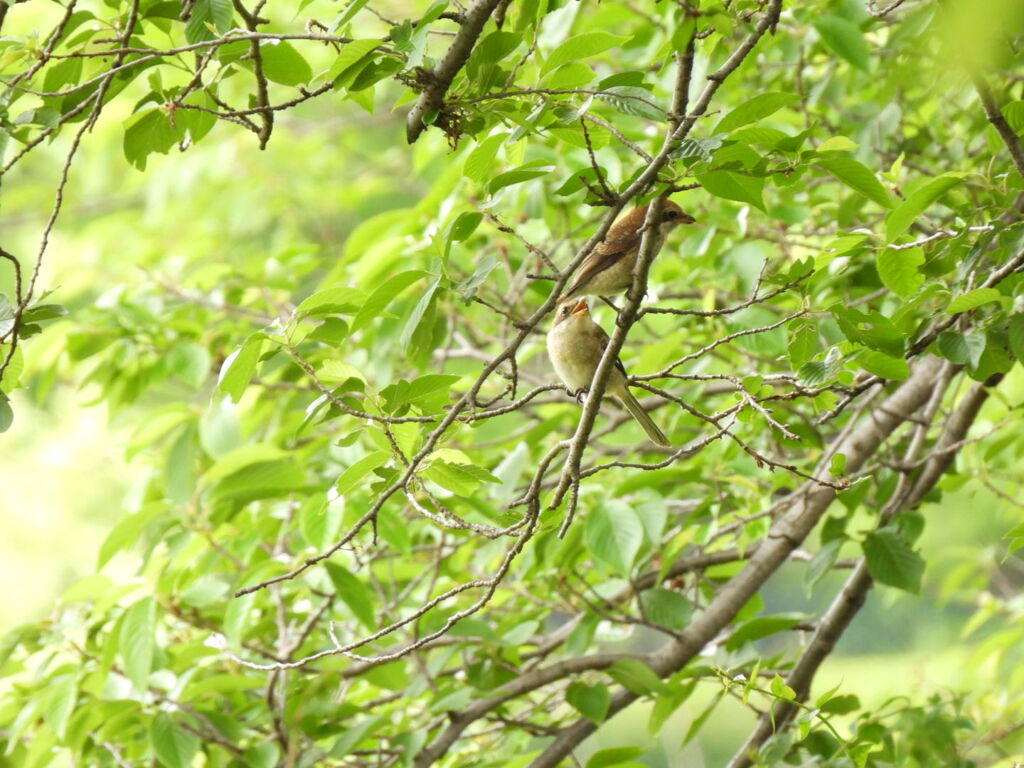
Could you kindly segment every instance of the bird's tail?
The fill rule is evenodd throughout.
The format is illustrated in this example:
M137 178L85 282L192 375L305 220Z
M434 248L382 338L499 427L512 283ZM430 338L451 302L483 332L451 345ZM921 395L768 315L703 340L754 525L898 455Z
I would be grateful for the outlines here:
M615 393L618 398L638 423L651 441L663 447L671 447L669 440L654 422L639 402L627 389L623 388L623 392Z

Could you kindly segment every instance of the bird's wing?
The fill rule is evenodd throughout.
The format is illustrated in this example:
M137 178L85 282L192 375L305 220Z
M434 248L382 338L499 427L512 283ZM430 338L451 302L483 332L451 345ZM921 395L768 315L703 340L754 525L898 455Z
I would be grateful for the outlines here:
M610 340L610 337L605 330L595 323L592 331L599 343L599 347L602 355ZM617 357L615 361L615 366L623 375L629 377L620 358Z
M609 267L621 258L630 250L638 247L641 236L638 232L634 231L617 237L610 237L597 245L583 261L572 283L562 295L566 297L570 296L594 276Z

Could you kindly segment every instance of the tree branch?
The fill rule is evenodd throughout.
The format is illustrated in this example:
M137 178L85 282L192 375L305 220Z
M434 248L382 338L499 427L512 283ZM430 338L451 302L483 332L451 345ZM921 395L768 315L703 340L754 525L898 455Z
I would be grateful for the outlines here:
M428 113L442 109L444 104L444 97L455 76L465 63L469 56L487 21L501 0L478 0L463 16L461 25L452 43L444 57L433 71L429 73L429 82L410 111L407 118L407 140L410 144L415 142L426 128L424 119Z

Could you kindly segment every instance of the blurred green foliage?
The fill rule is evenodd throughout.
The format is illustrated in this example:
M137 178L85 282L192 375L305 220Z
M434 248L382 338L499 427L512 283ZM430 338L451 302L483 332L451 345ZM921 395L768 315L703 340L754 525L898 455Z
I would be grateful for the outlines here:
M951 611L933 648L969 642L967 691L923 685L889 701L860 701L846 689L876 671L827 666L805 709L757 753L759 763L875 766L1010 764L1023 752L1020 478L1023 329L1020 272L983 287L986 277L1021 254L1020 179L957 59L985 71L1012 132L1024 130L1016 4L816 2L792 5L717 93L648 192L683 186L674 197L699 223L673 235L651 271L648 306L688 313L644 313L622 351L628 369L655 388L655 416L675 445L700 444L692 454L649 451L635 425L607 407L588 448L576 520L560 540L565 510L545 508L580 408L553 388L537 308L548 300L554 275L602 220L601 196L626 189L663 145L681 56L697 31L690 103L766 12L759 1L632 4L522 0L491 20L420 138L408 147L403 116L460 28L456 5L303 2L267 9L254 55L244 4L195 0L186 19L177 3L116 1L6 5L0 49L0 156L4 161L2 247L20 261L20 293L8 261L0 264L3 387L47 409L70 386L83 404L105 404L123 429L131 487L89 573L63 593L53 614L11 631L0 650L0 727L10 765L525 765L575 723L609 724L583 750L589 767L698 760L692 739L711 731L706 764L723 764L743 742L757 712L794 696L783 680L800 653L802 634L845 581L847 559L866 555L876 582L945 600ZM910 430L902 428L859 476L827 450L871 405L840 406L872 380L892 392L925 350L957 366L938 415L951 413L971 383L1005 373L938 489L884 530L874 530L900 479ZM635 657L569 671L534 689L511 693L518 679L563 662L656 650L707 607L769 531L771 504L799 487L824 457L842 491L821 528L699 656L663 679ZM882 587L844 640L846 652L898 650L936 625L918 623L917 598ZM458 717L491 696L506 696L441 756L428 751ZM738 547L719 565L669 575L675 562ZM480 373L520 333L523 341L487 378ZM645 699L611 720L624 691ZM2 427L22 418L2 394ZM56 188L64 195L55 229L48 229ZM31 296L26 290L40 252L40 278ZM88 479L63 475L84 498ZM710 439L720 423L735 439Z

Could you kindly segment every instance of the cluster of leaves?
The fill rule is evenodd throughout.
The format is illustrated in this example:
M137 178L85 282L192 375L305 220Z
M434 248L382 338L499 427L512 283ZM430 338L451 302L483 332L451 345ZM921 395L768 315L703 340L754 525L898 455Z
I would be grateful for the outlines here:
M763 594L737 608L711 655L665 674L644 651L680 636L767 538L775 504L827 462L817 488L844 488L800 580L817 597L847 556L864 557L875 581L915 593L922 587L921 512L878 517L897 489L907 436L901 432L867 470L847 478L844 455L828 453L873 394L906 380L921 353L937 354L978 382L1017 372L1024 353L1021 274L990 275L1022 254L1024 233L1011 212L1023 184L964 77L946 69L945 18L930 3L872 16L859 2L814 2L790 9L739 68L657 175L658 188L696 189L677 198L700 222L670 242L651 274L652 307L631 330L623 355L638 381L659 395L655 417L681 450L667 455L637 449L641 432L610 409L588 445L574 523L559 537L566 509L543 508L559 473L559 444L579 420L579 408L553 388L537 312L574 244L599 225L592 206L634 185L680 120L677 81L693 41L692 93L736 52L766 10L755 0L648 5L525 0L490 20L427 122L439 126L405 150L394 118L364 116L420 97L466 17L442 1L392 24L366 2L300 4L306 19L269 19L221 0L195 0L185 20L176 4L144 1L57 9L55 33L41 42L25 31L0 39L0 72L8 82L0 121L14 182L26 179L47 139L98 140L84 131L108 103L124 124L97 124L135 168L192 175L184 190L163 188L158 243L178 228L199 230L169 254L120 223L97 239L148 270L146 282L121 272L112 291L92 284L68 300L70 318L40 299L0 303L0 333L12 345L2 384L42 392L63 374L138 421L126 450L140 467L138 483L98 556L98 571L64 593L56 619L19 628L3 646L1 720L11 764L116 764L211 765L519 765L543 758L554 736L605 723L632 696L650 700L649 732L664 733L679 709L693 707L682 744L696 737L723 699L737 697L754 708L798 698L783 678L800 652L791 636L812 618L803 612L766 613ZM810 698L793 728L765 741L754 759L844 765L956 764L966 724L955 700L864 712L854 696L833 691ZM268 148L241 173L223 159L245 129ZM51 319L58 352L27 363L19 343ZM646 751L640 746L595 752L588 766L628 765ZM191 223L201 210L218 211L234 243ZM136 556L140 579L118 583L107 564ZM938 100L930 87L935 77L956 78L953 98ZM1019 133L1024 102L1010 101L1003 115ZM328 127L340 99L347 125ZM1003 450L1016 450L1024 435L1013 429ZM775 594L790 601L799 583Z

